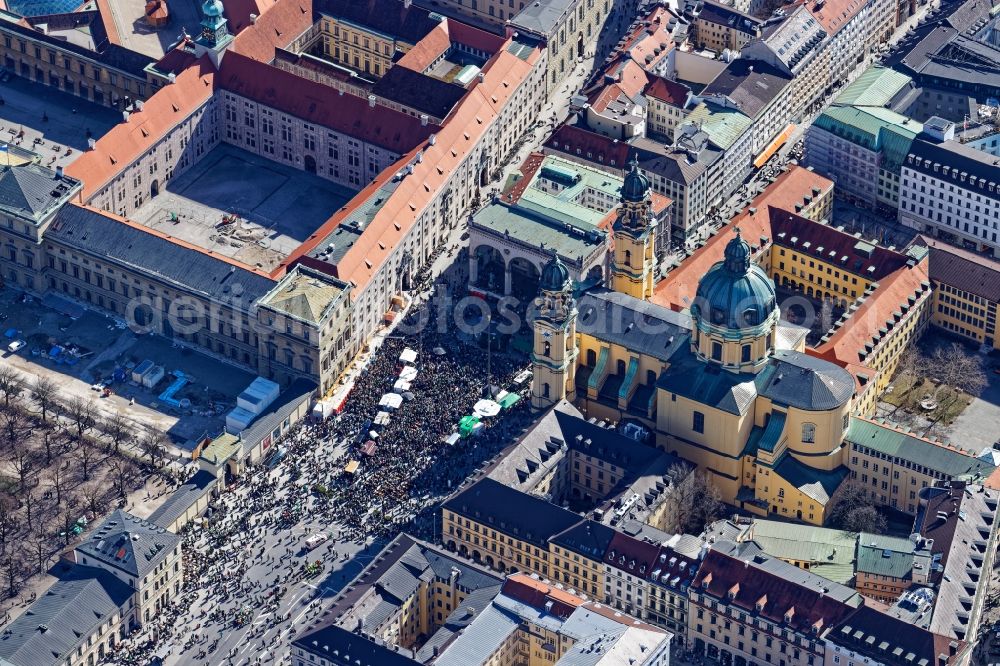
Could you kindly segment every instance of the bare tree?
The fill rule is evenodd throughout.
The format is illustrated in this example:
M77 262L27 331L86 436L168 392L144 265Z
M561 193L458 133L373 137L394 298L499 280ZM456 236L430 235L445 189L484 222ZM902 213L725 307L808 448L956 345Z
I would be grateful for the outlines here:
M102 420L102 429L111 442L111 448L115 454L119 452L121 444L133 439L133 425L128 418L124 416L121 412L116 411Z
M0 561L0 566L5 582L5 586L9 597L15 597L20 589L25 572L24 556L22 544L10 549Z
M15 449L22 448L24 443L28 438L28 434L33 430L31 421L24 413L17 409L5 409L0 414L0 442L4 449Z
M75 502L69 501L72 498L67 498L68 500L64 508L61 513L63 528L63 535L65 542L67 546L74 535L74 529L79 519L79 509L75 506Z
M20 491L24 493L28 478L38 467L38 456L36 451L26 442L20 446L16 446L9 456L8 461L18 478Z
M80 438L74 451L74 456L80 465L81 480L85 482L90 480L93 468L97 461L97 457L98 453L90 443Z
M866 532L878 534L884 533L886 528L886 519L878 510L871 500L866 489L855 485L848 485L839 495L829 512L828 522L832 527L853 532Z
M936 349L933 356L934 375L938 378L940 383L935 393L935 399L939 398L943 388L949 387L957 391L963 392L971 396L978 396L986 386L987 380L981 358L976 355L967 352L961 344L953 342L950 346ZM958 395L952 395L950 402L958 399Z
M41 442L44 450L46 466L50 464L59 457L59 451L54 448L59 433L58 429L53 427L52 424L43 421L40 428L41 438Z
M7 492L5 491L0 494L0 553L6 552L8 543L16 532L19 518L17 514L17 501Z
M906 383L906 389L903 394L904 397L919 385L918 382L931 374L933 364L930 358L917 346L911 344L903 349L900 355L896 373L896 377L905 377L909 379Z
M149 456L151 466L156 467L159 459L163 457L167 440L166 436L161 431L150 429L146 429L139 440L139 444L144 454Z
M100 515L103 511L106 501L107 492L105 486L101 483L95 480L87 483L80 487L82 498L88 511L94 516Z
M11 399L19 397L25 386L25 380L22 374L12 366L3 363L0 367L0 392L3 396L5 407L9 408Z
M674 464L667 472L670 482L667 499L670 504L667 512L668 518L664 530L675 532L700 533L706 525L717 517L721 510L722 506L720 493L704 471L691 469L688 465Z
M68 401L66 414L72 421L76 429L78 438L83 438L84 434L90 430L96 423L96 407L92 400L78 396L74 396Z
M48 413L56 407L59 391L57 383L49 377L41 376L37 376L30 386L30 391L32 399L38 406L41 411L43 421L46 421Z
M34 519L38 500L34 486L30 485L22 491L20 496L23 507L25 511L25 523L29 530L34 529Z
M55 495L56 507L61 506L63 499L63 495L67 481L67 475L60 463L48 468L47 473L49 483Z
M135 464L131 460L123 458L112 458L110 465L114 480L114 488L117 495L122 498L127 497L129 489L138 476L138 470Z
M52 551L52 538L45 530L33 530L29 535L28 539L37 568L37 573L41 574L46 571L49 558Z

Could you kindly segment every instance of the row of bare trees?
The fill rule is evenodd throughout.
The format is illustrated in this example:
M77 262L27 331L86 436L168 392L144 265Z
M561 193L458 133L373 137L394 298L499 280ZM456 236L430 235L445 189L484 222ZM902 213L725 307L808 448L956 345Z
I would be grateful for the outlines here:
M140 427L119 412L102 413L95 400L76 395L64 396L56 381L39 375L29 380L15 368L0 363L0 580L3 596L16 596L28 576L45 571L59 550L67 547L82 525L81 518L97 519L116 502L121 503L155 471L163 460L167 439L163 433Z

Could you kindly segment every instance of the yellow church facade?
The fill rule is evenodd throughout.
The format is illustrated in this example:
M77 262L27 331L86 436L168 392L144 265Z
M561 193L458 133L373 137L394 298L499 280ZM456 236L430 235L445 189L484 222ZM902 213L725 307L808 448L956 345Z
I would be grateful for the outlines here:
M628 420L647 426L659 447L682 456L708 472L724 501L759 515L773 514L820 525L848 475L844 437L850 418L855 389L855 378L840 366L804 353L806 330L780 321L772 277L751 260L751 248L737 230L728 242L724 258L703 275L688 314L650 303L653 283L653 261L644 261L651 234L645 233L649 182L633 167L624 180L619 218L615 224L609 289L593 289L575 295L566 270L555 256L542 272L538 304L543 315L535 320L532 404L541 409L563 398L572 399L587 415L614 421Z

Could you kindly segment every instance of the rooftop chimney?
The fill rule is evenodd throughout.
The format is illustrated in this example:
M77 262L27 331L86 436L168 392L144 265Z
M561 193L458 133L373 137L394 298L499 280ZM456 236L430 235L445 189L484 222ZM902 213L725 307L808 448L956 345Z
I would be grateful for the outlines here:
M171 72L167 75L168 83L174 83L176 79L176 77L175 73Z
M254 13L250 13L249 17L251 24L256 24L258 17L258 15Z
M421 114L420 117L421 126L427 126L429 122L429 116L426 114Z
M373 109L376 105L376 99L377 99L375 95L368 95L368 99L369 105Z

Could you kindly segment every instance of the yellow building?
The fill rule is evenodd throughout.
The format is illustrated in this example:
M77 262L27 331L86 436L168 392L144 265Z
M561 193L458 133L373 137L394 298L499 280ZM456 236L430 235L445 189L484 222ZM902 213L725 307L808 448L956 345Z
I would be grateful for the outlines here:
M821 525L835 493L848 473L842 444L856 385L854 377L840 365L804 354L805 329L779 322L774 284L768 272L753 260L764 262L776 252L755 252L738 230L726 242L724 257L702 273L687 316L647 302L652 293L631 254L642 252L649 182L630 171L623 189L622 208L614 228L614 256L611 261L611 290L591 289L578 297L568 296L568 273L561 290L557 290L557 261L546 269L541 288L542 315L535 323L535 374L532 391L534 407L546 407L571 391L553 393L570 374L562 359L576 358L576 399L584 414L617 422L629 417L655 431L657 445L707 470L725 501L761 515L772 513ZM553 326L545 306L558 293L561 311L573 314L576 336L563 336L565 316ZM801 200L803 206L825 207L815 188ZM764 213L771 219L777 211L769 209Z
M656 260L654 230L655 221L651 213L652 205L649 180L639 171L637 158L633 158L629 171L624 178L621 194L622 205L613 227L615 241L611 266L612 290L640 299L650 299L653 293Z
M1000 349L1000 339L996 334L997 309L1000 302L1000 262L927 237L921 237L921 242L929 248L929 275L934 293L930 321L934 325L979 344L988 349Z
M358 1L330 0L316 5L319 15L320 42L323 55L333 61L349 69L379 78L389 70L398 54L404 54L440 24L441 18L435 18L427 10L399 0L364 0Z

